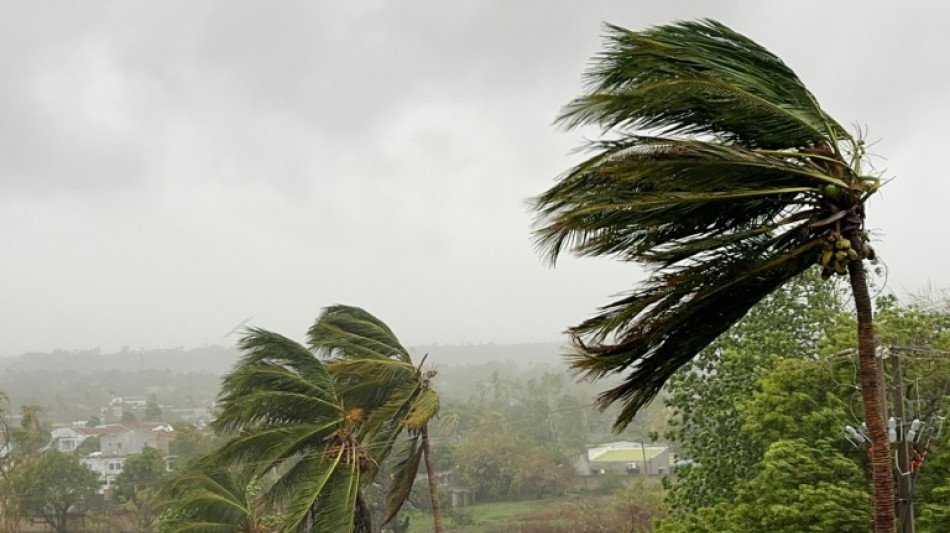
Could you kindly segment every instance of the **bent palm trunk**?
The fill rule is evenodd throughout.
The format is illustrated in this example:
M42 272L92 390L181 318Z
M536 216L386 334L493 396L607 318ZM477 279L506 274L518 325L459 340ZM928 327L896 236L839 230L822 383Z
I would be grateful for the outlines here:
M860 382L864 413L870 440L870 456L874 493L875 533L894 533L894 499L889 447L884 414L878 384L881 378L876 362L871 300L869 294L863 261L855 261L849 264L849 277L855 302L858 325L858 349L860 364Z

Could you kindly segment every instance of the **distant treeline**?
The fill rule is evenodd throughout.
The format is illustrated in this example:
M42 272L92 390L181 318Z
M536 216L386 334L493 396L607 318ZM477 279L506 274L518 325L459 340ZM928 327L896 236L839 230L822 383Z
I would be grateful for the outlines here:
M27 404L41 405L45 412L44 419L60 422L80 420L99 415L100 409L108 405L112 397L138 396L151 398L160 405L178 408L210 406L218 393L221 376L231 368L241 355L234 347L214 345L188 349L124 350L104 355L97 350L57 350L50 353L33 352L0 359L0 390L6 393L15 407ZM465 399L477 393L477 383L487 380L493 374L511 377L536 373L540 369L557 372L566 371L560 357L563 348L555 342L511 345L482 344L474 345L430 345L410 348L417 361L427 354L424 366L438 370L437 382L445 397Z

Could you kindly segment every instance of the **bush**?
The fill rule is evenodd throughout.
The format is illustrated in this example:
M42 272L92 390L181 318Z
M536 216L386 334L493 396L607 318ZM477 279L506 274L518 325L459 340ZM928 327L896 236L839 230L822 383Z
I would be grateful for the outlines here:
M462 508L449 508L446 513L447 517L452 521L454 525L462 527L463 526L467 526L476 525L476 521L470 510Z

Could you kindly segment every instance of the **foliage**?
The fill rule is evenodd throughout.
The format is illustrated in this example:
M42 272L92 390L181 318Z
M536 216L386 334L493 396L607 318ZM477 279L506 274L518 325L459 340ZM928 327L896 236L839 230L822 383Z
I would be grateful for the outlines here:
M921 506L917 530L921 533L941 533L946 530L947 524L950 524L950 490L950 478L948 478L943 485L933 488L931 501Z
M164 484L168 476L168 472L165 460L155 448L145 447L141 453L132 455L127 458L123 465L122 471L116 476L114 494L114 498L121 503L136 501L140 491L147 488L156 491Z
M265 530L269 519L264 513L262 503L258 500L260 485L234 471L197 467L186 473L177 477L165 488L164 493L167 499L162 528L162 533L259 533Z
M220 443L211 432L201 430L192 423L183 421L177 421L172 424L174 429L174 436L169 445L169 455L175 457L173 468L176 472L183 472L200 458L211 453Z
M75 454L79 456L85 456L95 452L99 452L101 448L100 445L100 438L97 434L86 438L78 445L74 451Z
M99 486L97 475L78 461L75 457L53 450L41 454L36 461L31 461L26 468L18 472L12 483L20 500L20 509L24 517L42 520L59 533L66 533L68 512L79 503L91 497Z
M814 270L790 282L755 306L744 318L702 352L698 358L685 366L672 377L668 385L665 403L672 410L668 436L679 446L681 454L694 462L678 469L678 479L670 486L669 501L674 509L699 509L733 497L737 482L751 477L770 440L764 437L756 439L742 427L748 422L738 406L757 389L757 378L769 375L781 358L804 358L817 353L824 340L826 324L840 313L839 292L819 278ZM779 396L774 402L783 403L785 398Z
M147 401L144 416L144 420L149 421L161 421L163 417L162 409L155 400L151 399Z
M522 527L519 531L545 533L592 533L615 532L632 533L652 531L654 520L665 516L662 491L656 480L638 476L628 486L620 485L615 492L607 497L586 498L582 500L566 502L543 524Z
M221 413L212 425L215 430L233 438L209 456L205 464L212 469L234 469L244 475L257 478L274 471L276 478L265 489L262 497L267 505L280 505L284 511L282 527L290 531L305 527L313 533L343 533L370 530L365 507L360 501L359 489L370 462L368 454L355 438L364 419L362 411L345 405L323 363L304 346L275 333L255 328L248 331L239 343L244 355L223 381L220 397Z
M871 523L871 500L867 484L857 465L837 451L826 441L808 442L803 439L777 441L771 444L752 478L740 483L734 500L673 516L659 524L658 533L676 533L690 531L736 533L751 531L767 531L779 533L797 533L803 531L818 533L862 533L869 530Z
M643 264L654 273L638 290L602 308L596 316L571 329L577 353L571 364L591 380L623 370L626 381L602 394L601 405L623 404L616 426L622 429L680 368L745 315L758 302L820 260L824 239L843 230L863 247L858 231L863 226L862 202L881 182L860 174L861 141L853 138L824 111L791 69L769 51L718 22L707 20L659 26L638 33L609 25L606 49L587 72L587 92L564 107L558 121L569 128L596 124L608 135L589 146L594 155L565 173L554 186L535 200L541 226L536 235L540 246L553 262L566 249L579 255L610 256ZM849 161L840 150L851 150Z
M12 424L10 418L10 404L7 395L0 391L0 429L4 443L0 455L0 509L2 509L3 529L7 531L18 531L23 503L23 495L19 492L23 487L22 479L26 475L24 471L32 467L42 449L49 441L50 434L42 424L39 415L41 409L34 405L21 406L20 423L16 425Z
M159 528L159 520L162 514L163 503L159 492L149 486L136 490L135 497L119 505L117 509L109 511L86 511L84 518L84 524L88 533L156 533Z
M457 450L458 474L464 485L470 489L475 501L496 501L508 499L540 498L546 494L559 494L566 488L573 472L571 466L552 457L543 449L532 444L527 438L517 435L507 435L487 431L471 435L460 443Z

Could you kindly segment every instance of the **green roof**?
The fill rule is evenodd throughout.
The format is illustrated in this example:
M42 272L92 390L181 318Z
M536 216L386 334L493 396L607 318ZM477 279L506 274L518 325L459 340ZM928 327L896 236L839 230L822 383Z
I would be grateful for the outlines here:
M617 449L609 449L591 459L591 463L625 462L627 463L644 461L644 450L647 459L651 459L663 452L666 448L652 447L648 447L643 450L639 448Z

